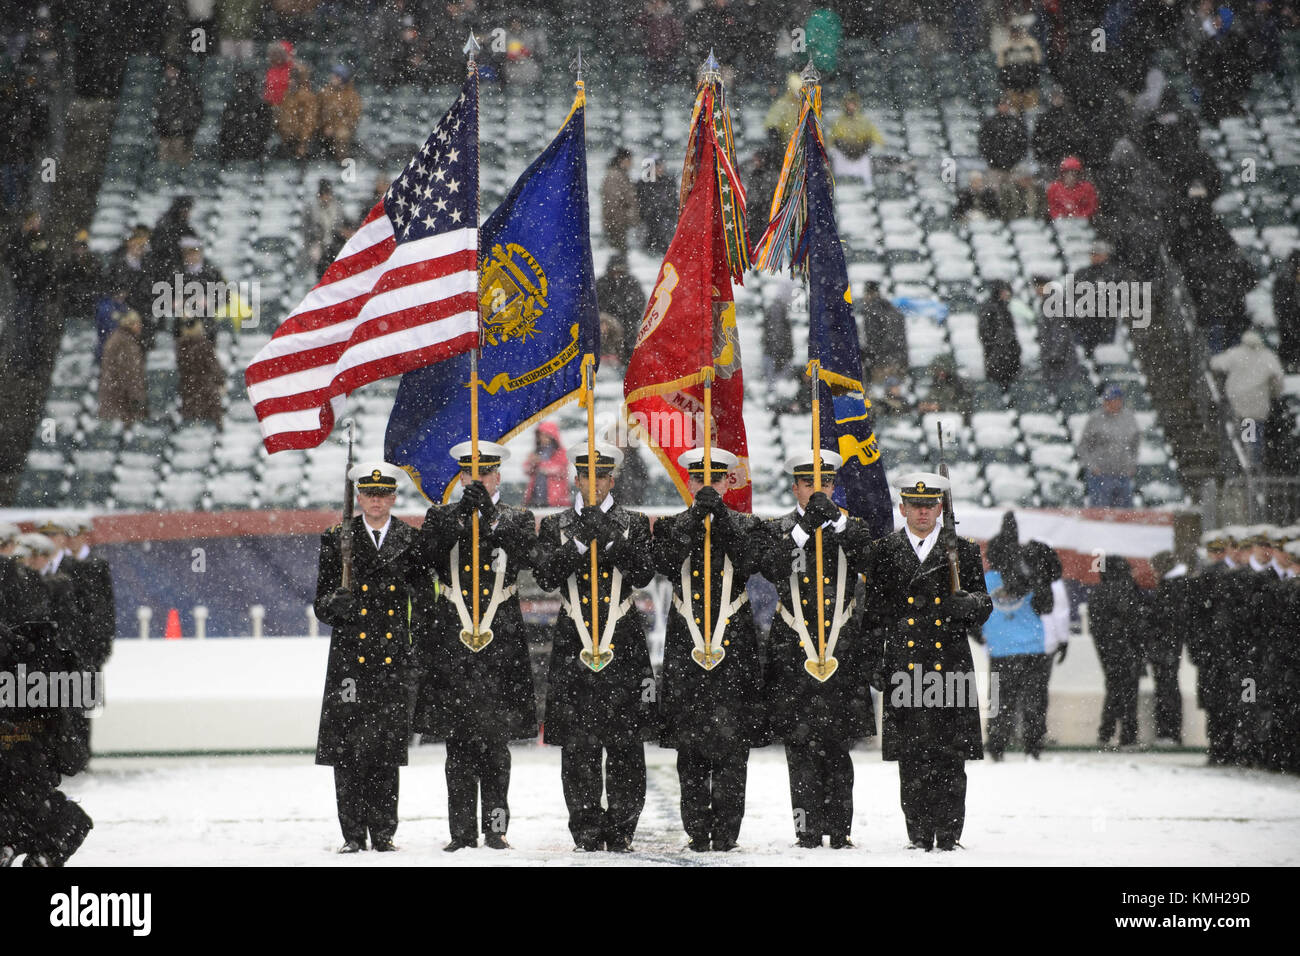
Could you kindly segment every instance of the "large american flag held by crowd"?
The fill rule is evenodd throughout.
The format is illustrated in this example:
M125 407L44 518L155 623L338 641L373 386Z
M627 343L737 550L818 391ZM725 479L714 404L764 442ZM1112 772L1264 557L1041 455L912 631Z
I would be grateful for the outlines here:
M267 452L316 447L326 439L344 408L347 395L364 384L438 362L476 347L480 338L477 294L478 142L477 81L469 76L459 97L309 293L252 360L245 374L248 396L256 412Z

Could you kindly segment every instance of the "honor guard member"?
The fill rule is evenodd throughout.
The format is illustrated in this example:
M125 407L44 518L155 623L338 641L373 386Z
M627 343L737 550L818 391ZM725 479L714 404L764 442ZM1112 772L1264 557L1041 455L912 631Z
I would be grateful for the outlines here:
M89 549L82 544L89 534L91 524L86 521L57 522L49 519L37 529L53 541L57 551L48 563L44 573L62 573L68 578L80 621L80 632L73 637L82 669L96 673L101 672L111 652L116 626L112 578L107 562L89 554ZM84 755L83 770L90 757L90 722L83 712L73 711L69 713L70 729L75 736L78 750Z
M366 848L367 831L374 851L391 851L398 822L399 767L407 763L410 719L406 672L411 665L410 600L416 588L427 586L428 576L417 556L414 528L391 516L401 470L385 461L356 466L348 473L356 488L358 511L349 528L335 526L322 534L314 611L318 619L332 628L315 763L334 767L338 815L345 843L339 852L353 853ZM341 589L341 535L351 534L352 566L351 590Z
M1188 650L1191 661L1197 668L1197 703L1205 713L1209 763L1214 765L1231 763L1234 722L1229 666L1232 648L1225 643L1223 628L1230 623L1220 613L1219 605L1229 590L1228 574L1233 568L1227 553L1234 542L1229 528L1219 528L1204 532L1200 538L1206 561L1195 576L1190 612L1192 621L1188 636Z
M685 512L657 519L654 528L654 568L672 583L674 592L664 648L661 746L676 749L683 824L694 851L729 851L736 846L744 811L749 748L766 744L766 725L758 644L746 588L748 578L759 570L765 537L760 519L730 510L722 500L738 458L727 450L711 449L711 474L705 483L704 449L687 450L677 461L686 470L693 503ZM706 568L704 558L706 518L710 519L710 559ZM709 612L704 611L707 572Z
M612 444L596 442L596 504L586 504L589 450L585 441L568 451L576 472L574 507L542 519L533 566L537 584L546 591L559 589L562 609L554 627L545 708L544 743L563 747L561 763L564 794L569 813L569 827L578 851L629 851L645 799L646 781L644 742L655 734L656 688L640 615L633 606L633 589L648 586L654 575L649 518L615 504L612 492L622 453ZM593 631L592 594L597 608ZM594 579L591 544L595 541ZM602 810L602 788L608 807Z
M427 738L446 740L446 773L451 841L443 848L449 852L477 845L480 820L478 805L481 790L481 825L487 847L507 850L506 834L509 822L510 740L537 737L536 695L533 685L527 637L516 592L518 574L528 568L537 535L532 511L500 503L501 465L510 455L502 445L479 441L479 479L472 480L471 442L461 442L449 450L460 466L461 497L456 503L429 508L420 535L422 552L442 581L441 596L428 620L421 620L416 643L423 675L417 699L415 729ZM479 619L475 630L473 612L473 514L479 515Z
M872 543L865 523L843 514L830 498L842 457L825 449L820 452L820 486L815 485L812 450L792 457L786 465L797 507L789 515L767 522L761 573L776 587L780 601L770 631L765 690L770 731L785 744L798 846L822 847L825 834L834 848L851 847L854 774L850 750L855 740L875 734L875 720L869 685L869 657L851 622L858 575L867 567ZM822 529L821 582L817 581L816 530ZM819 618L817 607L819 596L825 613ZM824 621L824 651L822 639L819 621Z
M867 581L864 627L877 645L875 681L883 696L882 759L899 763L901 802L911 848L954 850L964 826L966 782L964 761L983 758L976 677L968 637L977 633L992 611L979 545L946 532L940 521L948 479L922 471L902 476L897 482L901 498L899 509L907 525L877 541ZM962 589L953 592L947 553L955 546Z

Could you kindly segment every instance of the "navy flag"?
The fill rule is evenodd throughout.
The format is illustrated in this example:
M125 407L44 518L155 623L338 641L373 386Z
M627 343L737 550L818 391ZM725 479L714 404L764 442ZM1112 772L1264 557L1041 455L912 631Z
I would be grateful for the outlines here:
M479 438L504 443L580 394L583 355L599 356L599 323L589 231L585 139L585 95L580 91L560 132L521 177L480 231L479 308L483 323L479 373ZM405 469L429 501L446 501L459 470L448 449L470 436L469 354L404 374L387 426L384 457Z
M807 208L806 240L810 314L809 357L821 361L819 388L821 447L839 452L843 459L832 498L851 515L865 520L873 537L881 537L893 530L891 497L861 378L859 342L843 250L838 236L833 197L833 185L816 110L804 107Z

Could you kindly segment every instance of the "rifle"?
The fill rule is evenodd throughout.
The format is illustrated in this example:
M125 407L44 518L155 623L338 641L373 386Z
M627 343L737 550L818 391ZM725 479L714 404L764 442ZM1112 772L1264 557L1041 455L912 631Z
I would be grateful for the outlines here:
M348 450L345 471L345 486L342 523L340 529L341 578L340 589L351 590L352 564L352 526L354 514L355 496L354 483L351 476L353 465L353 424L350 419L347 426L347 442Z
M948 537L951 543L946 550L950 579L950 589L953 593L962 590L956 541L955 519L950 488L943 491L942 520L943 528L951 533ZM938 473L942 478L949 479L949 471L943 455L943 445L942 424L940 421L937 425L938 431L939 455Z

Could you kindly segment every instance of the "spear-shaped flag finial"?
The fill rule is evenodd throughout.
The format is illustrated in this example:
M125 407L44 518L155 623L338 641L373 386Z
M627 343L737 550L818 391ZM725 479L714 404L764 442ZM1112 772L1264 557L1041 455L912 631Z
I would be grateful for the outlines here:
M476 59L476 53L480 50L480 46L471 30L468 35L468 38L463 48L462 52L467 55L469 62L473 63Z
M579 86L583 85L583 71L584 73L581 46L577 50L576 59L570 62L570 68L575 71L575 84Z
M810 89L820 83L820 75L810 58L807 64L801 73L801 79L805 89Z
M708 58L702 68L702 79L707 82L720 82L721 78L721 67L715 56L713 49L711 47Z

